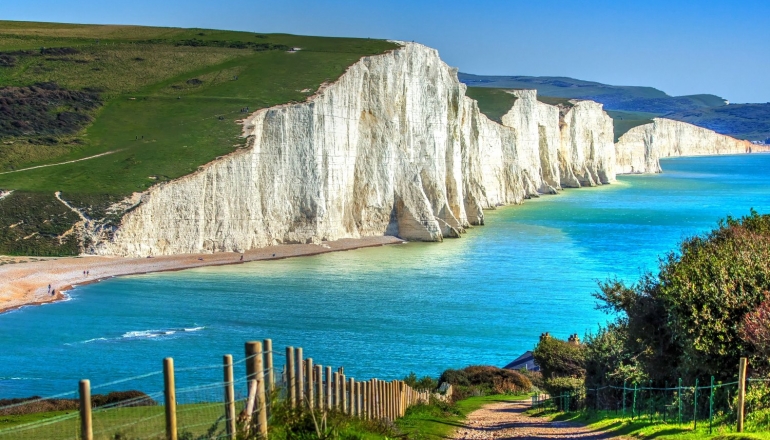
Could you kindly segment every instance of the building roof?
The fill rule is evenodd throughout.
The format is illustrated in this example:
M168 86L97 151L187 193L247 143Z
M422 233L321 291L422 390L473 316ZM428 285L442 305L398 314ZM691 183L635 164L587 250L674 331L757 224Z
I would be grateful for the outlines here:
M538 371L540 370L539 366L535 363L534 357L532 351L527 351L521 355L514 360L503 368L511 370L519 370L525 368L530 371Z

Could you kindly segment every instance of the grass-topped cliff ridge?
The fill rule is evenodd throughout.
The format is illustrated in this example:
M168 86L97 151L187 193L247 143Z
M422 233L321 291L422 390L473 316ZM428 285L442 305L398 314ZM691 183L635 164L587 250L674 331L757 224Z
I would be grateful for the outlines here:
M537 89L539 96L558 98L592 100L602 104L614 122L616 140L633 127L649 123L656 117L662 117L688 123L740 139L770 143L770 103L738 104L729 104L724 98L711 94L702 94L682 96L671 96L660 90L652 87L611 85L565 77L503 76L477 75L460 72L459 79L473 89L481 89L477 94L485 97L493 93L483 89Z
M89 218L102 220L108 225L120 221L117 212L107 208L133 193L145 191L154 184L187 175L199 167L246 145L238 121L257 109L304 100L323 84L337 80L351 64L366 56L380 54L398 47L393 43L380 40L320 37L213 30L126 26L81 25L1 21L0 26L0 190L0 254L72 255L81 252L71 229L81 218L64 201Z

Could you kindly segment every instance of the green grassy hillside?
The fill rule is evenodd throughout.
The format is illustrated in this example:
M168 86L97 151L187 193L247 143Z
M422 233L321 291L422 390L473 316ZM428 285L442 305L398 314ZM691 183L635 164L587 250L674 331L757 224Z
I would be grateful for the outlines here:
M468 87L466 93L467 96L477 101L480 111L490 119L501 124L501 119L512 107L515 102L518 98L504 89L473 87Z
M764 142L770 144L770 103L763 104L733 104L726 106L700 109L667 115L667 117L701 126L725 134L745 139Z
M60 236L71 227L72 216L59 213L63 204L54 198L55 191L61 191L63 199L99 219L108 205L136 191L142 191L157 183L186 175L202 165L245 145L238 120L260 108L304 100L323 83L336 80L348 67L362 57L395 49L395 44L380 40L315 37L194 29L0 22L0 189L15 192L0 200L0 254L36 253L49 254L71 254L79 252L74 241ZM29 170L25 168L77 160L85 160Z

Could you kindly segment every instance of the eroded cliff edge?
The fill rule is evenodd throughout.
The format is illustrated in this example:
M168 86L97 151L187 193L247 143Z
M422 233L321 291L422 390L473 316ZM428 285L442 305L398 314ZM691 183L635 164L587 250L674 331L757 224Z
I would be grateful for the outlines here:
M152 188L141 197L141 203L123 217L121 225L111 238L96 240L89 253L137 256L213 251L237 251L281 243L301 243L388 234L411 240L439 241L448 236L458 236L467 226L484 223L484 209L517 202L564 187L608 183L615 179L611 124L598 105L600 126L588 129L568 116L560 120L558 109L527 98L507 114L501 126L480 113L475 101L465 96L465 86L458 81L456 71L442 62L435 50L413 43L407 43L388 54L364 58L350 67L342 77L305 102L260 110L245 121L244 132L251 140L250 147L210 163L194 174Z
M713 131L686 123L663 118L655 118L652 123L635 127L620 137L616 145L617 157L617 170L619 174L660 173L661 169L659 159L669 157L710 155L737 154L770 150L770 148L752 144L746 141L719 134Z

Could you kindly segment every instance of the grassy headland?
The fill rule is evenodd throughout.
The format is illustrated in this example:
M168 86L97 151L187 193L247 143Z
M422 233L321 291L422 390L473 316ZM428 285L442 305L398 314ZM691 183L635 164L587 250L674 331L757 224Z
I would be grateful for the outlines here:
M395 44L380 40L318 37L195 29L54 24L50 23L0 22L0 174L0 189L17 191L0 202L0 254L77 254L77 243L63 242L60 229L68 230L77 219L63 218L53 192L62 191L62 197L76 207L98 214L110 204L136 191L142 191L159 182L174 179L195 171L198 167L245 145L238 120L257 109L304 100L323 83L334 81L363 56L378 54L396 48ZM93 159L24 171L17 170L86 158L104 153L110 153ZM33 200L11 209L17 196ZM55 232L44 229L51 224L62 224ZM23 217L36 219L19 223Z

